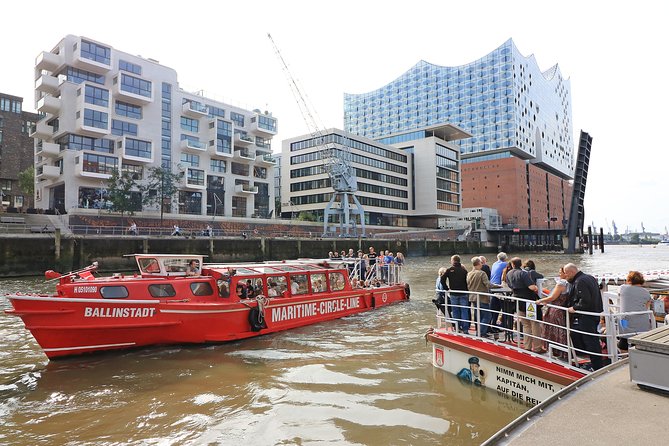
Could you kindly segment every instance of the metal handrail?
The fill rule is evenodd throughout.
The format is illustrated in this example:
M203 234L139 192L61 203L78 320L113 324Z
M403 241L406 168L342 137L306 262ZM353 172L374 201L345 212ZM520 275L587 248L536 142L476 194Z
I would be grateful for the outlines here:
M565 326L556 325L542 320L536 320L543 326L547 325L565 329L567 334L567 344L561 344L543 337L522 332L516 323L514 328L500 327L491 322L483 325L497 328L514 334L516 339L516 348L522 349L520 341L521 334L548 343L550 356L550 348L557 347L558 350L566 351L568 355L567 362L572 368L576 361L576 354L601 356L615 362L626 356L617 350L617 338L621 336L618 323L621 317L632 315L648 315L650 320L653 321L653 310L626 312L617 312L605 311L598 313L583 311L568 312L568 308L549 304L542 304L550 308L556 308L565 312ZM471 309L471 304L475 303L475 309L477 317L475 324L476 336L480 338L480 315L481 311L480 302L480 296L496 297L503 300L513 300L516 304L514 313L505 312L503 308L494 312L503 315L513 316L516 321L520 303L534 303L535 301L507 295L501 296L497 294L472 291L449 290L447 291L435 289L434 293L449 293L454 292L458 294L477 295L476 300L468 306L452 304L447 304L451 307ZM570 314L603 317L606 323L606 333L591 333L575 329L570 326ZM607 342L607 353L595 353L575 347L571 340L571 333L577 333L588 336L605 337ZM471 321L444 315L438 309L437 314L437 328L443 328L447 324L459 333L458 328L458 322L465 322L470 323ZM629 336L635 333L624 333L624 336ZM460 334L470 336L467 332ZM488 308L483 311L493 311Z

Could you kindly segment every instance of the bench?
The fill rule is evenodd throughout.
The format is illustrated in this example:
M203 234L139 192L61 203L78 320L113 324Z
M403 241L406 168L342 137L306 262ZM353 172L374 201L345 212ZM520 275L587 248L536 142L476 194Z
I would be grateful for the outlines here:
M0 217L0 223L6 223L21 224L25 224L25 218L21 217L12 217L2 216L4 217Z
M47 225L43 226L34 226L30 227L30 232L33 233L52 233L56 232L54 227L50 227Z

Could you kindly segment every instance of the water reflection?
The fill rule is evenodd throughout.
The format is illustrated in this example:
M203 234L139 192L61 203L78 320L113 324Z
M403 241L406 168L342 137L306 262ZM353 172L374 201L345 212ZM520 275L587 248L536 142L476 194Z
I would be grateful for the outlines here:
M449 262L447 258L412 258L404 270L413 290L410 302L343 319L240 342L211 346L167 346L48 362L18 318L0 314L0 361L0 443L11 445L86 443L97 444L231 444L252 441L256 444L298 444L321 443L378 445L399 444L478 444L527 408L488 390L460 382L457 378L431 367L430 352L422 336L434 319L433 290L437 269ZM587 270L619 272L630 268L647 269L669 266L669 251L611 247L606 254L589 257L547 254L523 255L536 261L538 270L548 276L568 261L577 261ZM32 290L49 292L41 278L0 280L0 293ZM7 308L7 300L0 297L0 308Z

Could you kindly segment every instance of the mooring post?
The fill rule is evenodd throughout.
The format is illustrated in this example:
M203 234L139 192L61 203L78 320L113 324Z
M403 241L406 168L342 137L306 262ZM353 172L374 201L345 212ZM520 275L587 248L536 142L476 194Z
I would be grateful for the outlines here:
M603 227L600 227L600 236L599 234L600 242L600 250L603 254L604 252L604 238Z
M593 240L592 227L590 226L588 226L588 234L587 238L588 248L588 252L591 256L593 253Z

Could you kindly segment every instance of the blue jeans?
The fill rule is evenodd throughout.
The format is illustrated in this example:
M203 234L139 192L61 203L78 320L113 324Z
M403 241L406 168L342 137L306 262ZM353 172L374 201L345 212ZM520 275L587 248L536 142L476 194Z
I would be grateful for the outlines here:
M492 312L488 310L490 310L490 303L479 303L480 311L480 335L485 336L490 329L489 325L492 319ZM476 309L474 306L474 312Z
M467 333L470 326L470 305L468 295L464 294L450 293L451 314L453 318L457 320L458 327L460 331Z

